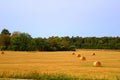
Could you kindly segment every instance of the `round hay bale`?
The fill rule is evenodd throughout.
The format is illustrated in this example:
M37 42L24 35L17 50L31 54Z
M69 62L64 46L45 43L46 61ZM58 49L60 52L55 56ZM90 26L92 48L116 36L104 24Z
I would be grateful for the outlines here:
M80 60L85 61L86 59L86 57L82 56L81 55Z
M79 55L78 53L77 57L81 57L80 53Z
M95 61L94 63L93 61L93 66L97 67L101 67L101 62L99 61Z
M72 55L75 55L75 53L72 53Z
M92 56L96 55L94 54L96 53L92 53Z
M1 54L5 54L2 50Z

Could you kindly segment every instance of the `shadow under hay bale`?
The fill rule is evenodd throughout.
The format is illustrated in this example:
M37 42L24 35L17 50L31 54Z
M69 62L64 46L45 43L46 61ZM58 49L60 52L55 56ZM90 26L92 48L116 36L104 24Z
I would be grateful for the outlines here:
M78 53L77 57L81 57L80 53L79 55Z
M82 56L81 55L80 60L85 61L86 59L86 57Z
M5 54L2 50L1 54Z
M92 56L96 55L94 54L96 53L92 53Z
M94 63L93 61L93 66L96 67L101 67L101 62L99 61L95 61Z
M75 55L75 53L72 53L72 55Z

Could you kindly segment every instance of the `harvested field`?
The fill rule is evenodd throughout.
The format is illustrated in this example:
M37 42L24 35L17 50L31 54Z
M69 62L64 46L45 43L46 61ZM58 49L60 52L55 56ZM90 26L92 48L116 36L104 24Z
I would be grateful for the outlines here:
M86 57L87 59L86 61L82 61L78 58L76 56L70 55L74 52L70 51L54 52L28 52L8 51L4 51L5 53L4 55L0 55L0 73L6 72L7 73L28 73L32 71L36 71L40 73L51 73L49 74L56 73L60 73L79 77L83 76L94 77L110 77L114 78L114 76L120 76L120 51L112 50L87 50L81 49L83 50L78 50L74 53L78 54L82 54L81 55ZM93 62L95 61L99 61L102 63L102 67L93 67ZM91 53L96 53L96 56L91 56Z

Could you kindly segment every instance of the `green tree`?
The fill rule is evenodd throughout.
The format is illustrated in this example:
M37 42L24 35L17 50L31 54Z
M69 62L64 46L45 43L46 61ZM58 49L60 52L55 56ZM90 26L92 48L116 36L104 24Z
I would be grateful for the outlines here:
M11 34L8 29L4 29L1 31L1 35L9 35L10 37Z
M33 48L34 42L32 42L32 37L27 33L19 33L21 34L16 35L11 38L11 45L13 50L22 51L31 51L32 50L31 47L32 46Z
M0 37L0 50L8 50L10 45L10 33L7 29L3 29L1 32Z
M47 44L48 42L49 48L47 48L51 51L56 51L60 49L60 38L56 36L57 37L52 37L54 36L50 37L47 39Z
M36 38L34 39L35 43L35 49L39 51L42 51L46 50L47 46L46 40L40 37L38 38Z

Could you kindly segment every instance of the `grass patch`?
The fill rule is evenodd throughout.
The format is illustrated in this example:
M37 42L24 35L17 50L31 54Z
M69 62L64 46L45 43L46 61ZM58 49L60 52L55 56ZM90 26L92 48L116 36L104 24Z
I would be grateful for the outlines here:
M53 74L43 73L43 74L36 72L31 72L26 74L22 74L10 73L4 72L1 74L0 75L1 80L3 77L3 79L8 78L8 79L9 80L9 78L20 79L29 79L42 80L80 80L76 77L70 76L63 74Z
M99 76L84 75L78 78L78 77L68 75L62 74L54 74L42 73L42 74L37 72L33 72L21 74L17 73L18 74L14 73L2 72L4 73L0 74L0 80L8 80L15 79L13 80L17 79L15 80L20 79L25 79L30 80L28 79L33 80L120 80L120 75L110 76L111 77L107 76L108 77L104 76L101 76L97 77Z

